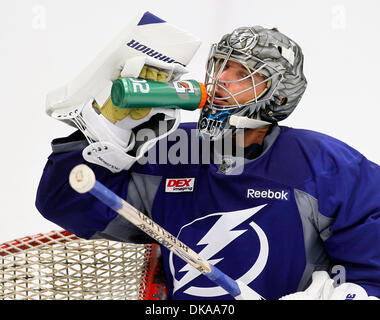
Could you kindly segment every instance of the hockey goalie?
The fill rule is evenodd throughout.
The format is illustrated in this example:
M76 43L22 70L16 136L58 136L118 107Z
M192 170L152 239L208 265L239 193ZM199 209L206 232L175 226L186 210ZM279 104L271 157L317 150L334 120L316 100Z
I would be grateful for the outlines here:
M231 277L244 283L266 299L348 299L375 299L380 297L380 167L346 144L325 134L280 125L298 106L307 86L303 70L303 54L300 45L276 29L257 26L236 28L211 46L204 79L208 97L200 113L198 123L180 123L180 110L170 105L156 108L142 103L140 108L117 108L109 98L112 82L119 78L130 78L160 82L169 84L182 78L187 72L186 67L200 44L197 38L172 26L149 12L141 17L109 47L73 82L48 96L47 109L49 115L76 128L70 136L52 140L52 150L43 173L37 193L36 206L44 217L82 238L91 239L103 238L131 243L150 243L153 239L88 194L77 194L68 184L70 169L83 162L91 167L99 181ZM170 299L233 299L226 292L165 248L161 247Z

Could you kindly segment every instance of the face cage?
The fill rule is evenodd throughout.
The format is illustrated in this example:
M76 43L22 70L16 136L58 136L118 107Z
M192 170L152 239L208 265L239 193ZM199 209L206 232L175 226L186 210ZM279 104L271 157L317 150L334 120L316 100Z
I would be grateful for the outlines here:
M238 59L231 57L233 49L229 47L227 54L215 54L216 45L213 45L208 61L206 72L205 83L209 92L208 106L216 112L240 108L249 105L255 104L259 102L266 101L271 99L275 90L281 81L282 77L281 73L277 71L265 62L257 58L250 56L249 58L262 65L257 69L253 70L249 66ZM229 59L241 64L248 71L248 75L240 79L231 81L226 81L220 80L220 77ZM252 86L234 94L229 91L223 84L236 83L246 80L246 79L250 78L252 82ZM227 100L231 98L234 100L235 104L226 106L220 106L213 103L215 98L215 92L217 87L222 89L223 91L227 92L228 96L223 98L218 98L218 100ZM253 89L254 91L254 98L242 104L237 101L236 96ZM273 71L270 77L266 77L265 80L255 84L254 74L261 74L260 71L266 68ZM264 83L267 83L267 87L258 97L256 89L259 86ZM276 86L271 90L271 94L263 99L259 99L264 97L266 92L270 89L271 85ZM276 75L280 76L280 80L274 84L272 80ZM216 65L219 60L223 60L222 64L217 69Z
M272 99L274 93L277 87L283 78L283 75L265 62L257 58L251 56L244 53L246 59L254 60L262 66L253 71L247 64L236 58L232 57L233 48L224 47L228 53L216 53L216 44L211 49L206 70L205 84L209 89L209 96L208 103L202 109L198 123L198 128L200 136L205 138L207 135L211 140L215 140L225 135L224 131L228 128L233 135L236 128L227 126L231 115L246 114L245 108L255 109L255 105ZM223 81L219 79L229 59L242 64L249 74L241 79L230 81ZM237 93L233 94L221 84L232 83L237 83L249 78L252 80L252 86ZM217 105L213 103L215 98L215 92L217 87L222 88L229 96L222 98L218 98L218 100L227 100L232 98L236 104L225 106ZM241 104L237 101L236 96L253 89L255 97L251 100ZM256 84L253 76L265 68L271 71L271 76L266 78L265 80ZM267 88L258 96L256 91L256 87L267 81ZM216 61L223 60L219 68L216 68ZM278 79L274 84L273 80L276 76Z

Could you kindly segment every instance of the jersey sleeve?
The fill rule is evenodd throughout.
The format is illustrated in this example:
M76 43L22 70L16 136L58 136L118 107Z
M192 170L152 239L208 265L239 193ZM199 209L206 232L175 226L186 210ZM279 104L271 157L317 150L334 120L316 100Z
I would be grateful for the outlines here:
M49 157L46 164L38 187L35 204L40 213L47 219L82 238L88 239L103 238L113 240L137 243L151 243L155 241L90 194L79 194L70 187L68 180L70 171L75 166L81 163L86 163L94 172L98 180L124 199L128 199L130 203L145 214L149 214L146 209L146 199L142 199L141 194L132 178L131 172L125 171L115 174L100 166L85 162L82 156L83 147L86 143L77 131L66 138L57 139L52 141L53 152Z
M320 213L333 219L329 229L329 235L325 241L325 247L332 260L332 265L344 267L346 282L352 282L364 287L369 295L380 297L380 167L352 150L342 150L338 148L340 160L334 159L334 163L328 171L320 175L317 179L317 190Z

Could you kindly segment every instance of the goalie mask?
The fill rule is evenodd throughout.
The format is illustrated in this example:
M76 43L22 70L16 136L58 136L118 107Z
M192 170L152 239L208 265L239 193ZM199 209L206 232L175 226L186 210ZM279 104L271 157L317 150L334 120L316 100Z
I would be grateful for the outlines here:
M206 105L202 109L198 123L199 137L215 140L227 135L227 131L233 135L237 129L252 129L275 123L288 117L298 104L306 88L306 80L303 73L303 55L300 47L294 42L276 29L268 29L258 26L252 27L242 27L235 30L230 34L224 35L220 42L212 45L208 59L205 81L209 97ZM231 66L239 71L232 77L225 76Z

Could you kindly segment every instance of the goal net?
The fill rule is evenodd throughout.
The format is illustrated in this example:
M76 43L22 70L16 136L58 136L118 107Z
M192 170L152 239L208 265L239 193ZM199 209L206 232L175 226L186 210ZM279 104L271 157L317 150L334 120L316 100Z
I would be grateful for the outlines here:
M0 300L143 300L167 300L167 290L160 258L160 247L156 244L147 244L141 245L105 240L84 240L65 230L61 230L26 237L5 243L0 245Z

